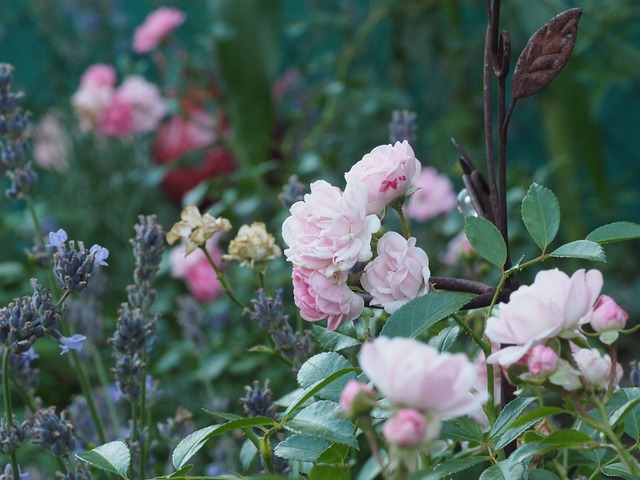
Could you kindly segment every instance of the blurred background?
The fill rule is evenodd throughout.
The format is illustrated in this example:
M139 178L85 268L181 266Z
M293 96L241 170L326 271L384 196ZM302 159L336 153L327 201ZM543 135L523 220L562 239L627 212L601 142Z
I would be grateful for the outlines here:
M342 187L343 173L375 146L389 142L389 124L396 109L416 112L415 153L424 166L432 166L450 178L456 192L464 188L452 137L467 150L481 170L485 170L482 101L482 58L486 19L485 2L478 0L229 0L158 1L146 0L14 0L0 3L0 61L14 66L14 90L25 93L20 104L30 112L34 128L32 151L41 179L33 200L47 230L65 229L72 238L106 246L111 252L103 305L105 325L112 325L131 279L133 260L128 242L139 214L155 214L167 231L177 219L183 204L196 203L230 219L236 231L241 224L263 220L282 246L279 228L288 211L281 201L282 188L294 174L304 186L320 178ZM555 15L571 7L583 8L574 54L559 76L536 96L519 101L512 119L508 148L510 220L515 256L534 253L519 217L519 203L533 180L550 188L557 194L563 214L559 242L583 238L597 226L614 221L640 222L640 4L635 0L504 0L500 25L512 35L513 65L531 35ZM167 113L157 128L140 136L106 137L82 129L71 100L87 67L97 63L113 65L119 81L136 74L156 85L167 103ZM221 409L243 393L241 385L259 367L262 357L243 358L244 350L259 341L242 326L242 316L229 313L227 302L208 299L201 302L211 327L207 332L210 354L193 375L215 383ZM28 278L38 270L22 258L33 242L33 228L23 204L0 199L0 300L3 305L28 289ZM157 307L166 319L159 329L154 375L165 376L176 387L189 380L179 373L189 343L171 344L163 332L178 332L176 298L190 291L171 276L168 262L161 274ZM636 322L640 311L639 241L607 246L605 292L611 293ZM133 32L151 11L163 6L179 8L187 18L158 49L144 54L132 52ZM432 260L434 275L447 266L436 253L460 231L463 218L454 211L431 222L414 222L411 227ZM290 268L282 259L270 267L270 281L285 288L285 299L290 300ZM230 268L242 295L250 299L256 286L247 280L251 272ZM206 120L203 142L183 130L183 123L200 115ZM579 268L589 264L548 261L548 267ZM48 392L52 402L66 403L65 391ZM51 386L66 381L60 373L51 372ZM197 409L203 402L195 397L188 406ZM180 398L180 387L164 393ZM295 324L296 311L286 307Z

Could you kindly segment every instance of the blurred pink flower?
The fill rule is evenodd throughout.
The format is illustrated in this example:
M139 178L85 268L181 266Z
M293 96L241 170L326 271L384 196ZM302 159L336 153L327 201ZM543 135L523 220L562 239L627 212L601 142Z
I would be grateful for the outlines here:
M551 348L541 344L537 344L526 354L526 360L529 373L535 378L545 378L557 369L560 360L558 354Z
M362 182L367 186L368 198L366 209L366 214L374 214L378 212L393 200L404 195L420 173L421 166L407 140L403 142L397 142L393 145L382 145L375 148L352 167L345 175L347 185L354 182Z
M104 110L101 115L97 130L104 135L109 136L117 137L129 135L134 131L133 106L129 101L116 94L111 99L110 103Z
M587 271L583 269L577 271L570 277L557 269L544 271L538 272L532 285L522 286L511 295L509 303L499 305L497 316L493 316L488 319L485 333L491 341L511 345L492 354L488 359L488 363L497 363L503 366L511 365L521 359L531 347L554 337L572 338L578 335L578 327L589 322L595 301L600 293L603 283L602 273L594 269Z
M312 322L328 319L327 331L332 331L338 328L347 320L352 320L358 317L364 308L364 302L362 298L351 290L346 283L348 272L335 272L332 277L327 277L318 271L299 267L294 265L292 274L293 282L294 303L300 310L300 315L304 320Z
M290 209L291 215L285 219L282 228L282 236L288 247L284 252L288 260L295 266L316 270L326 277L331 277L337 272L345 272L352 268L356 262L369 260L372 255L370 243L372 235L380 228L380 221L377 216L366 214L367 194L366 186L360 182L349 184L344 192L322 179L311 184L311 193L305 195L304 200L295 203Z
M116 81L116 73L115 69L112 65L104 64L94 64L89 66L80 79L80 83L81 87L115 87Z
M364 343L359 356L359 363L364 372L382 394L395 406L412 407L432 416L447 419L467 414L476 411L487 398L486 392L474 392L477 381L476 366L463 354L439 353L436 349L413 339L378 337L372 342Z
M387 313L392 314L401 306L418 297L427 293L428 289L428 280L430 276L429 261L426 253L420 248L415 246L417 240L413 237L407 240L397 232L389 231L380 238L377 245L378 256L371 262L366 265L361 280L362 287L374 297L371 304L375 306L382 306Z
M147 81L142 77L138 75L133 75L126 78L122 83L116 92L116 96L124 102L128 102L132 105L133 127L133 133L142 133L151 131L155 129L166 112L167 108L166 101L161 95L157 86Z
M423 168L418 178L414 181L413 187L419 189L409 196L405 209L405 213L409 217L419 221L426 221L454 209L457 203L457 196L453 189L453 185L450 179L445 175L440 174L432 167Z
M52 114L46 114L36 127L34 138L34 146L33 155L35 160L38 165L48 170L64 173L69 168L67 157L69 150L69 138L56 116Z
M472 257L474 250L466 235L463 231L450 240L446 245L446 249L441 259L444 264L449 267L455 267L461 259L465 259L466 260Z
M414 448L425 442L428 433L429 440L435 438L439 435L439 427L436 427L437 432L427 432L428 426L423 413L413 408L401 408L390 418L384 423L382 431L384 437L389 444L404 448Z
M612 366L611 357L605 353L604 357L597 349L587 349L581 348L573 351L573 356L579 368L580 372L587 382L596 387L602 389L607 389L609 384L611 375L615 375L613 384L617 385L621 379L623 374L623 368L618 364L616 364L616 371L612 373Z
M198 248L186 256L186 249L184 244L181 244L171 250L169 258L170 262L171 275L175 278L183 279L188 289L197 300L201 302L208 302L218 297L223 290L214 270L203 252ZM215 240L207 242L207 250L217 265L221 265L221 259L222 253L217 246Z
M164 7L160 7L148 15L145 20L134 32L133 49L134 53L146 53L156 48L160 43L164 39L175 29L185 21L186 15L180 10L174 8Z
M351 417L371 410L376 401L376 395L372 388L365 384L352 379L348 381L341 393L339 400L340 407L345 415Z

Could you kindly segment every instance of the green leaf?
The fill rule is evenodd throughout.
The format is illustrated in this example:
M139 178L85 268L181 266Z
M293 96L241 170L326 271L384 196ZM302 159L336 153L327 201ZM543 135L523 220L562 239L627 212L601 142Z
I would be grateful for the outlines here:
M481 442L483 439L483 434L480 428L473 420L468 417L458 417L458 418L446 421L442 423L441 435L443 438L461 441L474 442Z
M558 248L549 254L551 257L574 258L579 258L594 261L606 262L606 257L602 246L595 242L588 240L578 240L563 245Z
M560 223L560 210L559 203L554 193L546 187L533 183L522 201L521 212L522 219L528 232L536 244L544 251L557 235Z
M501 233L496 226L485 218L470 216L465 219L465 233L469 241L478 255L497 267L502 270L507 257L507 248Z
M640 440L640 409L637 405L637 402L640 397L640 388L636 387L628 387L615 392L608 404L607 408L610 412L610 422L615 421L615 423L623 419L625 427L624 431L637 441ZM614 415L618 418L613 419L613 412L617 412Z
M278 444L274 449L274 453L280 457L290 460L304 462L315 462L325 450L329 449L330 443L322 439L307 435L298 434L294 434Z
M434 469L433 473L438 475L434 479L439 479L468 469L483 462L489 461L489 457L479 456L456 459L452 459L437 465Z
M502 461L497 465L490 467L481 474L480 480L528 480L529 461L514 461L512 457Z
M308 359L301 367L297 375L298 384L303 388L308 388L319 381L321 381L331 374L341 370L353 367L348 360L340 354L333 352L326 352L314 356ZM338 401L341 393L348 381L356 378L355 373L350 372L334 380L328 385L317 392L318 396L327 400Z
M535 401L535 397L520 397L511 401L502 409L491 430L490 437L493 440L499 439L511 426L528 406Z
M516 439L530 427L544 418L547 418L553 415L566 412L564 409L557 407L541 407L525 413L516 418L509 426L496 440L494 448L497 450L501 449Z
M285 428L293 432L307 435L330 442L335 442L351 446L357 449L358 447L356 439L353 433L353 424L348 420L341 417L341 409L337 403L326 401L318 401L301 410L294 419L290 420L285 423Z
M105 471L119 475L122 479L127 479L127 472L129 468L131 460L131 453L126 443L119 441L113 441L97 447L89 451L76 453L76 457L88 463L93 466Z
M618 463L611 464L602 468L602 473L608 476L627 479L630 480L637 480L637 479L622 462Z
M337 464L344 464L349 454L349 447L343 444L333 443L330 447L323 452L318 458L316 462L318 463Z
M428 344L437 349L441 352L449 351L452 347L461 332L461 328L457 325L453 325L446 327L433 337L429 339Z
M529 480L562 480L556 474L550 471L546 470L539 469L535 469L530 471L529 476Z
M242 466L245 471L247 471L250 469L251 465L258 454L258 450L254 444L250 439L246 439L241 448L239 454L239 458Z
M353 367L342 369L335 372L323 379L317 382L301 392L299 396L289 405L283 414L283 421L286 421L290 414L302 406L306 402L320 391L327 385L334 381L336 379L351 372L354 372L359 369Z
M314 324L312 327L313 334L324 349L331 351L338 351L358 345L361 343L356 338L337 331L327 332L325 328Z
M524 461L542 453L564 449L589 449L596 445L592 438L585 433L574 429L561 429L553 432L548 436L539 441L524 444L513 453L510 458L516 461Z
M260 416L246 418L242 417L230 421L221 425L214 425L206 427L195 432L184 438L175 448L172 455L172 460L173 464L176 469L182 468L185 464L196 452L200 450L206 441L215 436L229 431L251 427L257 427L267 425L277 425L277 422L269 417Z
M188 473L192 470L193 466L192 464L188 464L190 465L186 465L182 468L171 474L166 476L156 477L155 476L154 480L158 479L185 478L186 478Z
M310 471L308 476L309 480L350 480L350 472L346 466L326 464L322 464L316 465Z
M596 242L600 244L604 244L640 238L640 224L628 222L614 222L600 227L591 232L585 239Z
M474 297L473 294L461 292L434 292L417 298L399 308L387 321L381 331L380 335L391 337L400 337L413 338L419 335L432 325L457 311Z

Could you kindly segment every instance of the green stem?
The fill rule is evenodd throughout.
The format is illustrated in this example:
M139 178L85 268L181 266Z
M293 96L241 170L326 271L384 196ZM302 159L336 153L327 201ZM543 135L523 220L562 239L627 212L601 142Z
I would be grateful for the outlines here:
M244 309L245 307L243 303L235 296L227 283L221 271L213 259L208 251L204 246L200 246L200 248L204 253L206 257L212 266L220 283L228 297L238 306Z
M5 347L2 363L3 398L4 402L5 418L9 432L13 425L13 415L10 395L11 393L9 383L9 361L11 352L10 348ZM12 469L13 478L19 478L19 469L16 452L10 452L10 461Z
M491 354L491 345L483 340L457 313L453 313L451 316L462 329L470 336L471 336L475 343L480 347L487 357Z
M140 455L139 478L143 480L145 476L146 464L146 456L147 446L146 441L145 428L147 421L148 412L146 399L147 395L146 386L146 368L148 360L148 356L146 342L142 350L143 362L145 371L145 375L143 375L139 402L140 420L140 432L144 435L144 440L140 445Z
M260 454L264 461L265 466L269 474L275 475L276 473L275 468L273 464L272 457L272 453L269 440L269 435L267 432L259 441L259 450Z
M114 401L109 393L109 382L105 367L99 352L97 348L93 348L91 349L98 378L104 393L104 397L106 402L111 422L115 431L121 431L121 424Z
M35 413L37 409L33 395L28 392L20 385L16 379L12 376L10 380L16 392L25 405L30 409L32 413Z
M401 226L404 238L409 240L410 236L410 230L405 216L403 211L402 206L404 202L404 196L399 203L395 202L392 203L393 209L397 212Z

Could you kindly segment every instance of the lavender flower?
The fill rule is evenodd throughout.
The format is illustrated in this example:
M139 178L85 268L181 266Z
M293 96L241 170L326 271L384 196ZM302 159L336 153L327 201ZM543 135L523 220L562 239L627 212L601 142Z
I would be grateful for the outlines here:
M72 423L67 418L67 413L63 410L58 417L54 406L49 408L40 410L34 415L33 422L31 429L31 443L38 445L45 449L49 450L55 457L68 457L76 449L76 440Z
M0 421L0 449L5 454L10 455L15 453L26 438L26 423L21 424L16 420L14 418L12 426L8 426L7 422L3 417Z
M81 351L83 347L83 343L87 337L79 334L75 334L71 337L61 336L59 339L60 345L59 345L62 350L60 354L61 355L68 353L70 349L72 350Z
M53 254L54 260L54 273L66 290L75 292L83 290L87 285L95 266L108 265L105 261L109 255L109 251L105 248L95 244L88 251L84 246L82 241L75 242L72 240L67 242L67 233L61 229L49 234L49 246L55 247L58 250Z
M21 354L11 352L9 358L9 369L12 379L16 381L21 388L27 392L33 392L37 388L40 370L32 368L31 362L39 357L32 348ZM0 353L3 351L0 347ZM2 376L0 372L0 379Z
M0 476L0 480L14 480L14 477L12 472L12 468L10 464L7 464L5 468L3 473ZM30 474L27 472L23 473L19 471L19 480L31 480Z
M416 140L416 113L405 110L395 110L392 114L392 120L389 125L390 141L393 144L397 142L401 142L407 140L410 145L414 144Z
M279 199L284 208L288 210L296 202L303 200L305 194L308 193L307 186L299 181L297 175L292 175L289 179L287 184L283 185L282 191L279 195Z
M253 382L253 386L245 386L245 397L240 398L240 402L243 406L244 413L248 416L252 417L259 416L265 416L274 419L276 418L277 405L274 404L272 400L272 393L269 387L269 381L268 379L264 381L264 386L262 389L257 380Z

